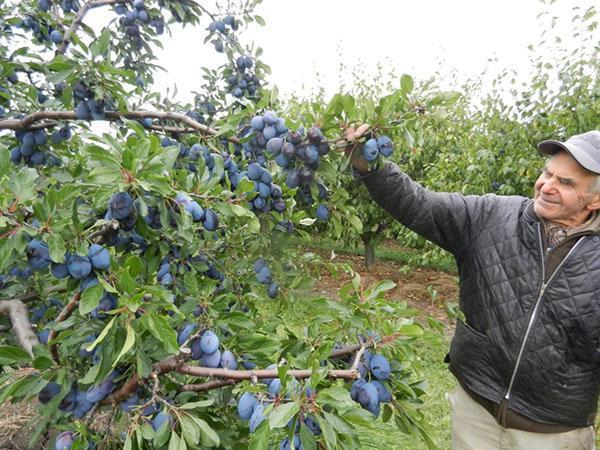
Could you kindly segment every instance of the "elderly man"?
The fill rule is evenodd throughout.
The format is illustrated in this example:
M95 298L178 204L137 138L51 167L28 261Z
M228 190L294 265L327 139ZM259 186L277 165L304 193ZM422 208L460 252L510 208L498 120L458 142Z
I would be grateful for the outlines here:
M458 322L447 359L450 370L459 382L455 391L447 395L451 406L453 449L499 449L547 450L556 449L594 449L595 435L593 428L600 388L600 212L600 131L590 131L561 142L552 140L540 142L539 150L550 157L536 182L534 199L517 196L465 196L458 193L436 193L423 188L389 162L378 169L369 171L366 161L355 151L351 163L376 202L403 224L454 255L460 277L460 304L465 320Z

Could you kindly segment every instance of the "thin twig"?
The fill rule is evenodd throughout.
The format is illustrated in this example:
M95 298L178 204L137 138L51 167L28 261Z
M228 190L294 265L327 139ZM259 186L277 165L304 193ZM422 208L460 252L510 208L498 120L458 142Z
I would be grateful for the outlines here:
M70 316L73 311L77 306L81 297L81 292L77 291L71 298L69 302L63 309L59 314L55 320L55 323L59 323L65 320ZM50 350L52 355L55 362L59 363L59 359L58 350L56 344L50 344ZM59 333L55 330L51 330L49 334L48 340L49 344L57 335Z

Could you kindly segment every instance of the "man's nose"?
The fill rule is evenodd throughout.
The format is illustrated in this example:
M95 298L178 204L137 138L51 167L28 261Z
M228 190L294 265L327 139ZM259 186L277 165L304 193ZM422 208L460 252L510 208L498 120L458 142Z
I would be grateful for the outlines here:
M557 180L553 177L552 177L545 180L544 181L540 187L540 191L541 191L545 193L550 193L554 191L556 189L557 185L556 186Z

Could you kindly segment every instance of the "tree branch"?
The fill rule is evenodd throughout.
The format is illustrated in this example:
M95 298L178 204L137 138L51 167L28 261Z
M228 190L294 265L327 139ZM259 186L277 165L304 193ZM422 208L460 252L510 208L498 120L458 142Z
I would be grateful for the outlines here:
M120 402L133 394L138 387L141 379L137 373L132 376L116 391L103 400L100 404L104 405L115 404ZM171 357L154 364L152 373L156 375L176 370L176 368L185 362L189 357L188 355L183 353L173 357Z
M24 350L32 356L34 355L32 349L34 345L39 344L39 340L33 330L28 315L28 310L25 304L21 301L16 299L0 301L0 313L8 315L11 321L14 332L19 343Z
M57 55L65 53L70 42L70 38L81 24L85 16L89 10L98 7L120 3L131 3L133 0L92 0L81 5L76 15L69 28L65 33L62 41L55 53Z
M105 120L110 121L118 121L124 118L136 120L142 120L145 118L152 118L160 120L169 120L185 124L188 128L178 129L178 132L191 132L198 131L205 135L212 136L218 135L219 131L208 126L199 123L190 117L184 114L172 112L150 111L127 111L123 112L113 111L107 111L105 114ZM30 129L34 123L46 120L57 121L63 120L74 121L81 120L76 117L75 111L37 111L21 119L10 119L0 120L0 130L5 129L15 130L24 129ZM240 139L235 137L222 137L228 141L237 144L241 143ZM37 128L43 128L55 125L56 122L48 123L37 124Z
M278 369L260 370L242 370L214 369L202 367L182 365L177 370L178 372L196 376L203 376L227 378L223 380L215 380L201 384L187 384L180 387L180 391L186 391L201 392L223 387L229 385L238 383L245 380L268 378L278 378ZM357 369L339 370L334 369L327 372L327 378L354 380L358 378L360 374ZM309 378L313 372L312 370L302 370L290 369L287 374L297 379L302 379Z
M59 323L67 319L71 314L73 310L78 306L79 300L81 296L81 292L76 292L72 297L68 304L64 307L55 320L55 323ZM56 344L51 344L50 348L54 361L58 363L59 359L58 352ZM57 335L57 330L51 330L49 334L48 340L49 344Z
M16 300L25 303L36 299L43 295L48 295L48 294L64 292L67 290L63 287L54 287L42 293L36 292L37 291L27 293L22 295L11 298L5 299L0 299L0 301L5 301Z

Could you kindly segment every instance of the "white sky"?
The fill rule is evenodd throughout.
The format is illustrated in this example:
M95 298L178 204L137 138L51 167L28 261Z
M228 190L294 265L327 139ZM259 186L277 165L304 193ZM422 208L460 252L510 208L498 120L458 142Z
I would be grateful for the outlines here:
M327 98L338 90L340 77L344 77L347 85L353 78L341 75L359 67L371 79L376 76L378 62L393 68L397 75L407 73L421 79L431 77L438 70L447 76L454 69L459 80L477 76L487 68L495 74L502 68L514 68L524 80L530 67L528 45L539 43L544 30L549 30L549 16L537 18L540 12L550 9L552 14L559 16L560 35L566 47L578 45L579 39L574 39L570 21L573 7L579 5L584 11L596 2L589 0L558 0L551 7L537 0L372 0L367 2L355 0L264 0L255 11L267 21L265 27L254 24L240 36L244 43L254 42L264 50L263 60L273 69L268 82L277 86L283 96L293 92L304 94L313 92L320 86L324 88ZM161 87L177 85L179 100L192 100L191 91L197 89L202 82L200 69L203 65L213 67L224 61L224 55L216 53L210 44L202 45L208 21L199 28L174 28L174 36L163 40L164 49L157 51L160 63L169 73L158 73L157 82ZM342 63L348 68L344 71L339 69ZM495 64L490 63L490 58L498 58Z

